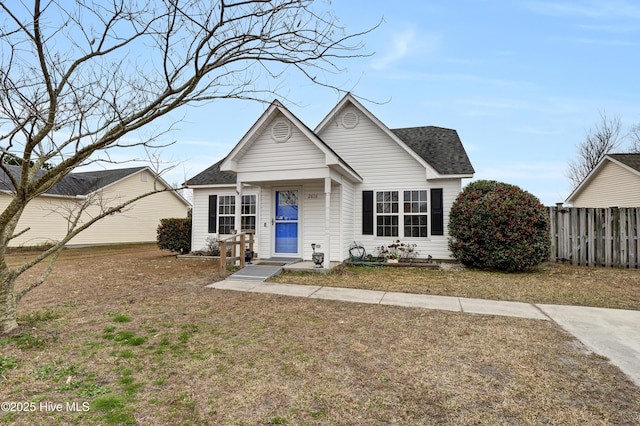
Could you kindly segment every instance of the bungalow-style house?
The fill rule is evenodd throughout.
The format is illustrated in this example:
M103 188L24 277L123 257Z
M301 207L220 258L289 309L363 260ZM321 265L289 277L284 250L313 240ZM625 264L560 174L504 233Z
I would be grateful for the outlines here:
M461 190L461 179L473 177L474 170L456 131L437 127L390 129L348 93L312 131L277 100L273 102L226 157L186 182L193 192L192 250L204 248L208 238L224 238L237 229L254 231L257 242L255 250L260 258L283 257L312 259L312 243L332 261L343 261L349 258L350 247L357 242L373 255L376 247L397 240L415 244L420 257L451 258L446 237L449 208Z
M567 198L566 202L575 207L604 208L611 207L640 207L640 154L607 154L594 168Z
M18 223L16 233L29 228L28 231L11 240L10 246L31 246L59 241L66 235L69 224L69 217L84 207L84 218L92 217L104 209L112 208L123 202L158 189L171 187L149 167L130 168L72 173L28 204ZM154 194L136 201L120 211L116 211L95 223L72 239L67 245L97 245L123 243L155 242L157 238L157 228L161 218L178 217L187 217L191 204L179 194L173 191L167 191ZM0 209L6 208L12 198L13 186L5 173L0 170ZM20 168L16 166L6 166L14 176L19 176Z

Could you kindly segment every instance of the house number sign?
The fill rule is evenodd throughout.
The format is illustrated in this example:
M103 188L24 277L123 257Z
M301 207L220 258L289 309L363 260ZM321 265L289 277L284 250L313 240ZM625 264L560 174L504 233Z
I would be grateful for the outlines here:
M306 196L307 199L317 199L319 198L319 194L317 193L307 193Z

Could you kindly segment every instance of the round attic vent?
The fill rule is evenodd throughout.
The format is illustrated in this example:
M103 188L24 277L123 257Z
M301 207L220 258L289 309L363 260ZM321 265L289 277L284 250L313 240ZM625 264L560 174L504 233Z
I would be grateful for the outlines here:
M352 111L348 111L343 115L342 119L342 123L345 128L350 129L354 128L357 126L358 122L358 114Z
M288 140L291 136L291 127L288 122L283 120L278 120L280 121L275 122L271 130L271 135L273 140L277 142L284 142Z

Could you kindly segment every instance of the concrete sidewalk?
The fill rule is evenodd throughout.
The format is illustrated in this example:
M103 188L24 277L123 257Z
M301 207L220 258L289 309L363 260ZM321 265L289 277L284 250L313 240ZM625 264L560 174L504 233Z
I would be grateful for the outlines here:
M542 320L552 320L573 335L592 351L606 357L626 374L640 388L640 311L631 311L611 309L541 304L537 305L519 302L498 301L446 296L440 296L342 288L287 284L232 279L228 279L206 286L215 289L274 294L289 296L333 300L348 302L389 305L489 315L506 316Z

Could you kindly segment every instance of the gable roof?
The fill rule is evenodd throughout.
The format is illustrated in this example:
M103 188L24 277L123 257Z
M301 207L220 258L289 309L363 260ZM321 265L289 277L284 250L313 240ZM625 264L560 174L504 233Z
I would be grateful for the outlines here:
M456 130L432 126L427 126L423 127L418 127L395 129L390 130L417 154L426 161L439 173L445 175L462 175L473 174L475 171L472 166Z
M428 170L433 169L436 173L450 177L470 177L475 172L470 162L463 145L456 131L433 126L428 126L397 129L390 129L367 109L351 94L347 93L343 98L330 112L316 128L315 132L319 134L330 124L334 116L348 103L354 106L393 140L403 149L420 163Z
M267 109L220 164L220 170L224 172L232 171L236 164L237 159L243 156L243 152L254 142L254 137L258 135L265 124L269 122L276 114L280 113L301 132L303 133L310 142L324 154L327 166L335 166L345 175L356 181L362 181L362 177L349 165L328 145L315 133L299 119L278 101L274 100Z
M640 153L631 154L630 152L626 154L608 154L607 156L614 160L627 166L640 174Z
M228 185L235 184L237 180L234 172L229 171L233 156L238 155L250 138L275 111L279 111L308 136L310 140L328 155L334 156L339 165L360 178L356 171L348 164L328 145L318 136L326 126L330 124L334 116L346 103L350 103L356 107L372 121L393 140L426 168L444 177L471 177L475 172L456 130L433 126L429 126L395 129L390 129L356 100L351 94L347 93L314 130L310 129L276 100L270 106L234 148L229 155L185 182L186 186Z
M104 170L71 173L66 176L59 182L55 184L48 190L44 193L47 195L67 197L86 196L101 189L105 188L139 172L146 170L153 174L156 179L160 179L164 186L170 188L168 184L147 166L138 167ZM0 168L0 191L13 191L14 189L10 179L4 171ZM5 165L12 175L19 179L21 172L20 166ZM174 192L186 205L191 204L179 194ZM41 177L47 170L41 170L36 174Z
M615 153L605 155L600 161L573 191L565 201L570 204L589 184L600 171L604 167L605 163L610 162L624 168L640 177L640 153L635 154L629 153Z

